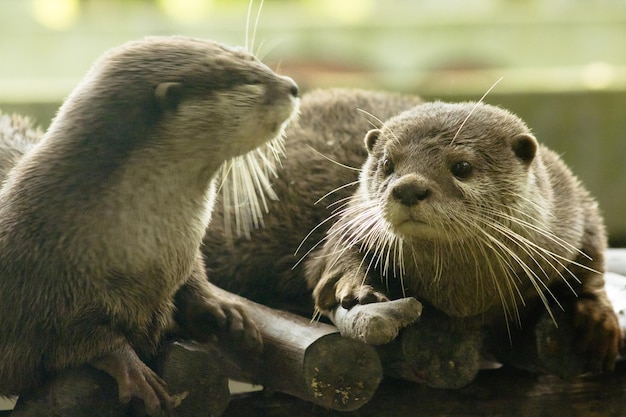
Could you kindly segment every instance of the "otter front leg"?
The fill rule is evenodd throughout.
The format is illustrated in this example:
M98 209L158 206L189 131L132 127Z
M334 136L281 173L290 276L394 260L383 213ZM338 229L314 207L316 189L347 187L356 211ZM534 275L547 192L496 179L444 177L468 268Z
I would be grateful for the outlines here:
M175 297L176 310L175 319L185 335L200 342L207 341L214 336L227 336L235 343L247 349L262 347L262 338L258 328L245 309L243 305L218 295L213 289L213 284L208 282L203 261L198 251L197 260L190 278L178 291Z
M94 367L108 373L117 381L119 398L122 403L126 404L134 397L141 399L144 403L147 413L151 416L159 415L162 410L171 411L175 406L175 402L167 391L165 382L145 364L139 358L130 345L126 343L119 349L101 358L90 363Z
M358 304L366 304L389 301L389 297L381 291L377 290L374 286L367 283L364 277L354 271L344 271L332 270L323 274L313 290L313 295L316 309L324 313L329 312L335 308L340 306L346 309L350 309Z
M358 340L368 344L378 345L388 343L396 337L401 329L416 321L421 315L421 304L415 298L406 298L390 302L387 295L370 284L367 277L360 273L359 263L353 258L352 263L347 256L342 259L341 265L327 265L323 258L315 258L307 264L307 278L313 287L313 295L317 311L329 317L339 330L343 336Z
M600 271L604 270L603 253L594 253L593 263L581 257L577 259L578 266L569 268L577 277L580 284L574 287L575 297L569 288L562 288L556 298L562 301L565 311L555 314L556 328L546 313L539 321L536 331L537 347L540 359L549 372L571 376L584 372L602 373L613 370L622 342L623 337L618 318L606 293L603 275L581 266L587 263L589 267Z

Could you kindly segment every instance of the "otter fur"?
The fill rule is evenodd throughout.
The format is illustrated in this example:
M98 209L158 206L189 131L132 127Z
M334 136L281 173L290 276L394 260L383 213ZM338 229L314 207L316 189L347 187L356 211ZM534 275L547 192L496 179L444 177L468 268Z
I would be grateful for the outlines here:
M311 92L303 97L299 122L288 127L286 138L287 157L273 185L280 200L272 203L263 228L254 231L251 241L243 237L229 244L219 238L222 208L216 209L216 220L204 240L203 250L209 272L216 272L220 285L261 302L311 315L314 309L328 315L336 308L412 296L425 303L423 320L428 320L430 310L447 316L461 328L477 327L489 335L486 345L503 360L508 361L512 347L517 348L545 314L552 325L572 327L573 343L584 358L584 370L605 371L612 368L621 342L620 328L603 286L604 256L606 233L596 202L556 154L539 144L526 125L510 112L480 103L422 103L415 97L342 89ZM242 262L228 262L235 257ZM309 302L312 290L314 305Z
M87 363L114 376L122 402L138 396L152 415L173 404L162 381L141 361L151 358L166 335L181 335L204 341L220 329L251 346L259 342L259 332L242 307L213 294L198 248L210 220L217 186L215 175L226 160L251 151L279 135L299 104L296 84L288 77L279 76L246 51L210 41L181 37L150 37L112 49L100 58L63 104L44 136L9 172L0 193L0 353L0 395L18 395L32 390L57 371Z

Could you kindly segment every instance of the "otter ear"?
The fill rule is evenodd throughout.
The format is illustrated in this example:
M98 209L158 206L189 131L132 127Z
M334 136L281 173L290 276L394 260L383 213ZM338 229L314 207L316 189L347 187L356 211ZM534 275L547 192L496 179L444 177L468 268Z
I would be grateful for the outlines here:
M155 98L157 103L162 110L174 110L178 107L182 94L182 83L178 82L163 82L158 85L155 90Z
M364 143L367 150L371 153L375 144L379 137L381 133L382 132L378 129L375 129L368 131L364 139Z
M535 137L529 134L522 134L513 138L511 142L511 147L516 156L520 159L527 164L531 163L535 156L537 151L538 145L537 141Z

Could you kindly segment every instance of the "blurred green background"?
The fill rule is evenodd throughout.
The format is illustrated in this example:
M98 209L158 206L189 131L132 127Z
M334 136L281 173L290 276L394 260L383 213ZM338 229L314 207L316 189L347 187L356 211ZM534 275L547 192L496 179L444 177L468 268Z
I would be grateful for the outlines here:
M128 40L155 34L180 34L210 38L234 45L254 44L250 48L272 67L294 78L304 90L333 86L353 86L401 91L444 100L479 99L500 77L504 77L485 100L509 108L527 121L539 139L558 151L600 201L614 246L626 246L626 136L626 0L265 0L253 41L252 34L260 1L253 2L250 24L246 24L249 1L241 0L0 0L0 110L31 115L45 128L59 104L102 51Z

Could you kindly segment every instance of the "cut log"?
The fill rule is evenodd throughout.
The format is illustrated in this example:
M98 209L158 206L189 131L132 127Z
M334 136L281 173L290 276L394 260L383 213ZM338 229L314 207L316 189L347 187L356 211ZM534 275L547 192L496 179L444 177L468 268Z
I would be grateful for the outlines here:
M120 404L118 397L117 384L111 376L90 366L86 365L81 367L63 371L32 393L20 396L11 417L42 417L61 416L84 417L106 417L145 416L143 404L135 399L128 405ZM162 377L168 385L168 391L172 394L178 405L170 415L172 417L219 417L226 407L230 398L227 378L221 365L216 362L216 355L193 344L174 342L165 346L156 363Z
M271 309L216 288L223 296L241 302L257 323L262 334L264 346L263 352L258 357L237 353L237 349L230 349L222 343L218 345L227 362L229 375L233 379L261 385L270 390L283 392L331 409L344 411L357 409L368 402L372 397L383 377L382 366L374 348L358 341L342 337L335 327L323 323L313 322L306 318L289 313Z
M260 393L239 394L233 396L222 417L246 417L250 416L281 417L378 417L382 416L409 417L418 415L422 417L458 416L473 417L485 416L496 417L559 417L586 416L609 417L626 415L624 400L626 393L626 362L618 363L615 373L599 376L584 376L569 380L562 380L555 376L539 375L512 369L482 370L473 383L462 389L450 390L431 388L426 385L391 379L385 380L372 400L358 411L338 414L334 411L315 406L285 395L276 395L269 397Z
M357 305L347 310L340 306L331 312L331 320L344 337L348 337L372 345L380 345L388 343L396 338L401 329L417 321L422 313L422 304L414 298L409 297L382 303L374 303L362 305Z
M175 341L167 344L160 353L154 366L159 374L168 385L168 390L172 395L177 405L169 416L173 417L217 417L222 414L230 399L230 393L226 373L220 357L217 353L195 343L179 341Z

